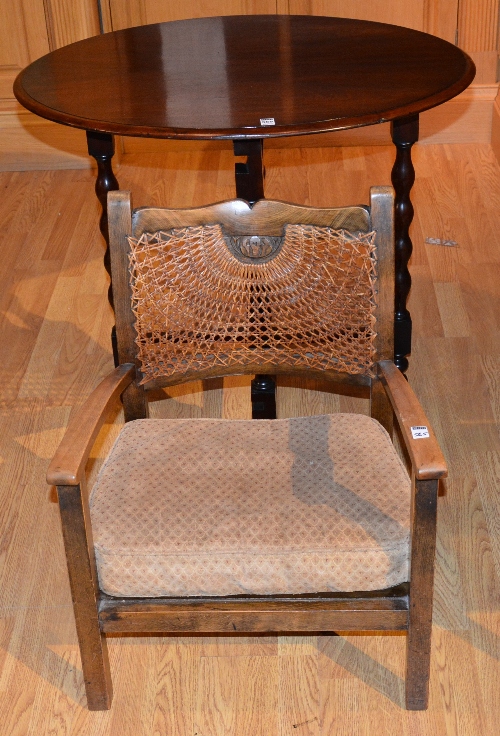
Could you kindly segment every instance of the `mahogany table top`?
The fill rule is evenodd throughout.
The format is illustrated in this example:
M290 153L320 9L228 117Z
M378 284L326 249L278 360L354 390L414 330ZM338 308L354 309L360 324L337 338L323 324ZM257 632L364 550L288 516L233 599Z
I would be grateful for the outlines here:
M455 96L467 87L474 77L474 63L457 47L434 36L401 27L358 20L308 16L249 15L205 18L136 27L92 37L51 52L28 66L17 78L14 89L17 99L29 110L52 121L90 130L133 136L193 139L224 138L263 138L330 131L378 123L417 114Z

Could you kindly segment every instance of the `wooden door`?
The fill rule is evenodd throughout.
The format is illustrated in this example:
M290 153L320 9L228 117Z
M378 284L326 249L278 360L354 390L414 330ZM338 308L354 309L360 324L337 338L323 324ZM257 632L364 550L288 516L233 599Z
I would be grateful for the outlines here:
M16 76L27 65L48 52L70 43L100 33L98 0L2 0L0 30L0 91L1 111L10 111L15 108L12 86Z
M287 0L288 12L292 14L310 14L351 18L395 24L430 33L441 37L454 43L457 25L458 0Z
M12 86L17 74L31 62L50 51L100 32L98 0L1 0L0 39L0 170L13 170L29 168L87 167L89 163L86 153L85 136L81 132L48 122L24 110L14 98Z
M192 18L224 15L273 14L277 12L277 0L181 0L129 0L125 2L121 0L109 0L109 15L107 21L110 30L114 30L139 25Z
M41 56L49 51L49 42L46 27L43 0L36 2L30 1L29 5L18 0L3 0L2 7L2 21L0 25L0 100L13 100L12 85L17 74L31 61Z

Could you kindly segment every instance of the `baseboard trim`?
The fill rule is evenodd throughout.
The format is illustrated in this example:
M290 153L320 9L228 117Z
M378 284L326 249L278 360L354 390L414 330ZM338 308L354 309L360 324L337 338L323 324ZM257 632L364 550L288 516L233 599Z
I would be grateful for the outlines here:
M491 144L496 157L500 164L500 91L494 102L492 114L492 127Z
M4 104L0 109L0 171L11 171L57 169L90 169L93 164L87 153L85 131L57 124L41 118L14 104L8 106Z

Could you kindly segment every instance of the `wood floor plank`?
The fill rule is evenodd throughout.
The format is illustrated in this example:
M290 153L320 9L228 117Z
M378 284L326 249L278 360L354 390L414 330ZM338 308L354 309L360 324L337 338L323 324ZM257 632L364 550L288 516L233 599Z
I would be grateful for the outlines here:
M276 694L279 699L279 718L278 733L282 736L292 733L299 733L305 736L318 736L321 732L321 725L319 717L319 689L318 666L318 654L316 650L311 654L305 654L282 655L277 659L279 670L279 685Z
M438 307L445 337L468 337L472 334L468 315L465 309L464 303L460 286L458 283L450 283L434 282L434 289L436 294Z
M276 397L278 418L334 413L340 410L340 397L332 392L327 383L285 376L287 377L278 377Z
M413 327L414 333L420 337L440 337L444 336L443 327L437 299L437 295L433 287L433 283L431 271L427 261L424 265L416 266L412 266L412 286L408 303L408 307L412 315Z
M196 696L198 689L200 654L199 641L191 639L185 640L180 639L165 640L155 648L156 664L156 693L153 716L152 735L157 736L172 733L196 733L195 720Z
M199 664L198 685L194 729L193 733L205 736L252 734L259 736L266 736L277 733L279 678L276 658L250 656L248 657L201 657Z
M479 682L473 647L470 646L467 633L461 631L459 637L455 636L453 632L442 632L438 629L436 633L435 649L440 649L442 685L446 676L446 705L444 712L448 734L472 733L476 728L478 733L489 732ZM457 656L457 638L459 638L461 648L463 652L469 650L469 659L466 668L463 664L463 660Z

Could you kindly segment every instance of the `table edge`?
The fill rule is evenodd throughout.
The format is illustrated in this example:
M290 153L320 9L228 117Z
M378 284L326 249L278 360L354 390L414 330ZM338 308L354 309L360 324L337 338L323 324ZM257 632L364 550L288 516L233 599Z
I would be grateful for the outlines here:
M468 87L475 77L476 69L474 62L466 52L460 49L465 61L465 71L461 78L452 85L430 96L391 110L355 116L272 127L230 128L199 129L191 128L156 127L145 125L130 125L109 121L81 117L57 110L37 101L24 90L22 82L24 74L31 65L22 70L14 80L13 91L18 102L29 111L47 120L79 129L88 130L131 137L140 137L160 139L199 140L219 140L262 139L326 133L374 125L412 116L433 108L456 97Z

